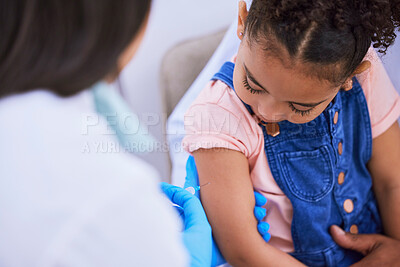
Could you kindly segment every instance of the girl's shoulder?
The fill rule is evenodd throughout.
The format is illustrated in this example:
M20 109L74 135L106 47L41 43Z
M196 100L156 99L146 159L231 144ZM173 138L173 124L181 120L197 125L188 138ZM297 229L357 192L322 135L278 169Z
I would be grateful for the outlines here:
M211 111L218 114L211 114L214 115L230 114L241 120L244 118L252 118L242 102L236 94L234 90L230 88L227 84L219 80L213 80L208 83L192 104L187 112L188 113L192 110L197 110L195 111L204 110Z
M391 81L383 65L381 60L373 48L370 48L364 60L367 60L371 62L371 68L356 76L361 86L367 102L371 123L373 138L377 137L388 129L397 119L400 115L400 98Z
M363 89L364 93L366 93L366 98L370 94L372 89L377 86L393 87L389 78L385 70L381 60L378 56L376 52L373 48L369 48L368 52L364 58L364 61L369 61L371 64L370 68L360 74L355 76Z
M233 105L237 102L234 91L226 84L219 80L211 80L206 86L200 93L196 99L191 105L201 105L210 104L223 105L228 108Z
M227 85L221 81L211 81L203 90L187 111L184 118L184 122L186 135L183 141L183 148L190 153L201 148L207 149L212 148L226 148L241 151L246 157L250 157L261 146L263 141L261 129L233 90Z

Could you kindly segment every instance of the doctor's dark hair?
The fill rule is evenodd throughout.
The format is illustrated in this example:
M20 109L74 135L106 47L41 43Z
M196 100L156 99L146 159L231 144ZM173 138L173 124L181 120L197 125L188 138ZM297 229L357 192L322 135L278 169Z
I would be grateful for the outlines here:
M118 58L133 40L146 19L150 8L151 0L7 0L0 0L0 98L9 95L31 91L38 88L49 90L61 96L71 96L83 90L109 75L116 74Z
M327 80L338 86L342 84L352 74L362 61L371 45L376 48L382 53L393 43L396 36L396 31L400 25L400 0L258 0L253 0L245 25L245 33L250 43L254 41L262 44L267 52L271 52L275 55L279 55L279 50L283 46L290 56L291 64L295 62L305 63L304 74L316 76L321 79Z

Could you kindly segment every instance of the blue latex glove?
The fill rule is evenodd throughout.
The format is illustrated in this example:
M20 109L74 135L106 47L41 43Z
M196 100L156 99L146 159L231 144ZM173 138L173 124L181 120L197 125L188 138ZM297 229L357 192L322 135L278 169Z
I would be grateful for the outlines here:
M254 193L255 199L255 205L254 214L258 222L257 229L260 234L267 243L270 240L271 236L268 232L270 227L268 223L260 221L266 216L266 209L262 207L266 204L267 200L263 195L255 191ZM186 172L187 174L184 187L185 188L193 187L196 191L194 195L199 198L199 191L195 189L199 189L199 181L197 169L194 158L191 156L189 156L186 166ZM212 261L211 266L217 266L226 263L226 261L223 257L218 248L214 240L212 240Z
M179 187L171 185L167 183L161 183L161 189L173 203L179 206L178 209L184 223L183 240L186 247L191 257L191 266L196 267L211 266L211 253L212 239L211 228L199 199L187 191Z

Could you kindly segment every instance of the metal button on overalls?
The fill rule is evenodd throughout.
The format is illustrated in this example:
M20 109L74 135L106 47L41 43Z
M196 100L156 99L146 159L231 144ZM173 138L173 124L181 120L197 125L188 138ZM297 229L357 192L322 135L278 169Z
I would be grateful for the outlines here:
M340 172L338 176L338 184L341 185L344 183L345 176L344 172Z
M338 151L339 155L342 155L343 151L343 143L341 142L339 142L338 147Z
M354 224L354 226L353 224L350 228L350 233L354 234L358 234L358 226Z
M334 116L333 123L336 124L337 124L339 117L339 113L340 112L336 111Z
M352 200L350 199L346 199L344 202L343 206L345 211L348 213L351 213L354 209L354 204Z

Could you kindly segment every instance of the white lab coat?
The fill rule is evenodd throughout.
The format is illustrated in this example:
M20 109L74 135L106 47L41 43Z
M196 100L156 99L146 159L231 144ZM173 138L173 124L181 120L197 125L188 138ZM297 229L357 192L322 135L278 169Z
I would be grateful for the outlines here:
M104 119L95 114L92 93L85 91L75 96L64 99L45 91L36 91L28 93L0 99L0 266L96 266L188 266L188 258L179 233L180 223L168 201L161 194L158 185L158 175L154 169L136 157L122 151Z

